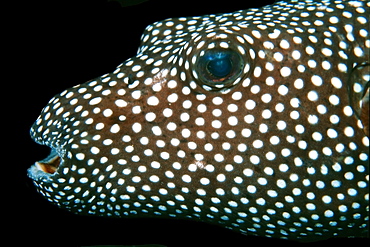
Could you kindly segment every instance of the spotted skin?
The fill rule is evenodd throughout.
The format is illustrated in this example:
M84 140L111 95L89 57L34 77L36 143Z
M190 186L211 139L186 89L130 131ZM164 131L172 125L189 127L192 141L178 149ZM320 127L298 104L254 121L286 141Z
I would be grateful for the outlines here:
M50 100L31 129L31 136L37 143L51 147L50 156L35 163L28 171L38 190L47 200L73 213L113 217L172 217L196 220L220 225L245 234L303 241L314 241L335 236L350 237L363 237L368 235L369 200L368 182L369 162L368 115L364 110L368 109L369 51L369 2L361 1L285 1L261 8L237 11L233 13L195 17L167 19L148 26L143 34L137 55L118 66L116 71L64 91ZM213 68L203 66L201 61L211 50L228 51L232 60L230 73L221 78L208 78Z

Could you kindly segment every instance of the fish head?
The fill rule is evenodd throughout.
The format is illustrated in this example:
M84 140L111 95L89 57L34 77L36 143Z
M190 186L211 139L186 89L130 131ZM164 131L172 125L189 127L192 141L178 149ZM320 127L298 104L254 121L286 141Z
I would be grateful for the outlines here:
M238 11L233 13L186 18L172 18L149 25L143 33L137 55L118 66L115 71L64 91L50 100L31 129L31 136L37 143L51 147L52 151L46 159L36 162L28 172L40 193L50 202L75 213L114 217L147 216L189 218L217 224L248 234L291 239L311 239L364 234L368 217L368 140L364 110L368 105L368 72L364 69L357 69L352 73L353 68L369 59L366 37L338 24L342 20L331 17L343 15L343 9L314 3L291 4L281 2L261 9ZM309 16L319 16L320 20L312 21L313 28L301 21ZM364 19L353 19L358 30L364 30ZM360 2L353 3L352 8L364 8ZM291 13L280 16L287 8Z

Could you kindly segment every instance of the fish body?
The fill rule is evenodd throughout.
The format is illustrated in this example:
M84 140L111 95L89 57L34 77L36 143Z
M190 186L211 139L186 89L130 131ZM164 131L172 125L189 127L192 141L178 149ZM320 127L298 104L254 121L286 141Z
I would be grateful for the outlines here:
M369 203L368 173L369 169L368 109L369 54L370 44L368 31L370 3L365 1L283 1L258 9L247 9L232 13L168 19L148 26L142 36L141 43L136 56L125 61L113 72L64 91L50 100L31 129L31 136L37 143L51 147L49 157L35 163L27 173L45 199L60 207L77 214L117 217L157 217L191 219L216 224L245 234L303 241L313 241L335 237L368 237Z

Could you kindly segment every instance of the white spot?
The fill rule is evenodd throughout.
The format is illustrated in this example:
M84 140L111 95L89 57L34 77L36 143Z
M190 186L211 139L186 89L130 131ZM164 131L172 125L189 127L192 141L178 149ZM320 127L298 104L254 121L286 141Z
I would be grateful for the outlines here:
M278 120L277 127L279 130L284 130L285 129L287 125L285 121L281 120L279 122Z
M248 110L253 110L254 109L256 105L255 101L254 101L250 99L246 101L245 105Z
M270 197L277 197L278 195L276 191L272 190L268 190L267 193Z
M91 153L94 154L98 154L100 151L100 149L96 147L92 147L90 150Z
M103 115L106 117L110 117L113 113L114 112L110 109L106 109L103 111Z
M315 52L314 48L310 46L307 46L305 50L308 55L313 55Z
M345 73L347 72L347 65L343 64L344 63L339 63L338 66L338 70Z
M249 129L243 129L241 135L242 133L242 136L247 138L250 137L251 133L251 130Z
M272 63L268 62L265 64L265 68L269 71L273 71L274 69L274 65Z
M337 138L338 136L338 135L337 131L331 128L330 127L327 131L327 135L328 137L334 139L332 138Z
M321 86L323 82L322 78L320 76L316 75L315 75L311 77L311 82L316 86Z
M331 49L327 48L323 48L321 51L322 54L326 56L331 56L333 53Z
M340 101L339 97L335 95L331 95L329 98L329 102L334 105L338 105L340 102Z
M352 172L348 172L344 174L345 179L348 180L353 180L354 176L354 174Z
M331 63L327 61L323 61L322 64L322 68L325 70L330 70L331 68Z
M354 129L353 128L348 126L348 128L347 126L344 130L344 134L349 137L353 137L354 135Z
M318 157L318 152L315 150L311 150L309 153L309 158L313 160L316 160Z
M310 101L317 101L319 97L317 92L315 91L310 91L307 95L307 96Z
M262 206L265 205L266 202L265 199L261 198L258 198L256 201L257 204Z
M295 126L295 129L297 133L302 134L305 132L305 129L303 125L298 124L298 125Z
M349 117L352 116L353 112L352 108L349 106L345 106L343 110L343 113L347 116Z
M83 153L77 153L76 156L77 159L80 160L84 160L85 156Z
M225 194L225 191L221 188L217 188L216 190L216 194L221 196Z
M276 54L275 52L273 56L274 58L277 62L281 62L282 61L284 57L283 56L280 52L276 52Z
M267 49L273 49L274 48L274 44L273 43L269 41L265 41L263 44L263 46Z
M185 122L189 120L190 119L190 115L187 113L185 112L181 114L180 117L181 121Z
M151 122L155 120L156 116L156 114L152 112L150 112L145 115L145 119L149 122Z
M137 105L138 106L133 106L132 109L132 113L137 114L141 113L141 106Z
M264 169L264 173L271 176L272 175L274 174L274 170L270 167L265 167Z
M289 166L286 164L280 164L279 166L279 170L282 172L287 172L289 170Z
M357 57L361 57L364 56L364 51L359 47L355 47L354 49L354 53Z
M339 22L339 18L335 16L333 16L329 18L329 22L333 24L335 24Z
M221 154L218 154L214 155L214 157L215 161L219 162L223 162L224 160L224 156Z
M253 174L253 170L252 170L248 168L247 168L243 170L243 174L248 177L251 177Z
M112 133L118 133L120 130L120 128L118 124L113 124L115 125L111 126L110 131Z
M234 116L232 116L228 118L228 121L229 125L234 126L236 126L238 123L238 119Z
M275 84L275 82L274 78L270 76L271 77L267 77L265 81L266 83L266 85L271 86Z
M212 103L216 105L221 105L223 103L223 99L222 98L217 96L218 97L214 97L212 100Z
M253 194L254 193L258 190L257 189L254 185L249 185L248 184L247 189L248 192Z
M327 110L326 106L321 104L317 106L317 111L321 114L326 114Z
M192 132L188 129L183 129L181 133L184 138L186 138L190 137L191 133Z
M276 157L275 153L271 152L267 152L265 156L266 156L266 159L270 160L270 161L275 159Z
M176 130L177 126L175 123L171 122L167 124L167 129L171 131L172 131Z
M173 103L177 101L178 99L178 95L175 93L170 94L167 98L168 102Z
M212 127L215 128L221 128L222 126L222 122L218 120L214 120L213 122L212 120Z
M223 174L218 174L216 178L218 180L216 181L223 182L226 180L226 176Z
M351 188L347 190L348 195L352 196L356 196L357 195L357 191L355 189Z
M90 106L91 105L95 105L99 104L102 100L102 98L101 97L97 97L92 99L89 101Z
M312 138L316 141L321 141L322 140L322 136L320 132L315 132L312 134Z
M262 71L261 67L257 67L259 66L255 67L255 69L253 73L255 78L256 76L257 78L260 77L260 76L262 72Z
M282 179L278 179L277 182L277 186L280 188L284 189L286 186L286 182Z
M141 91L137 90L136 90L132 92L131 95L134 99L139 99L141 96Z
M260 92L260 86L256 85L255 85L253 86L252 86L250 90L252 92L250 93L256 94Z
M182 176L182 180L187 183L190 183L191 181L191 177L188 175L186 174Z
M293 59L298 60L301 58L301 54L300 51L296 50L295 49L292 53L292 55Z
M290 117L293 119L297 120L300 116L299 112L297 111L293 111L290 113Z
M258 165L260 162L260 158L256 155L252 155L250 158L250 162L253 164Z
M127 102L121 99L119 99L115 101L115 104L119 107L126 107L127 106Z
M203 185L207 185L211 182L210 181L208 178L204 178L204 177L200 179L200 183Z
M253 143L253 147L258 149L263 147L263 142L260 140L255 140Z
M278 38L281 33L282 32L278 29L274 29L273 33L269 33L268 36L269 38L274 39ZM271 50L273 48L272 46Z
M157 136L163 135L162 134L162 129L158 126L153 126L152 129L153 134Z
M314 198L316 197L314 193L310 192L309 191L306 195L306 197L310 200L316 199Z
M135 122L132 126L132 130L136 133L139 133L142 129L142 128L141 124L136 122L136 124Z
M178 195L175 195L176 200L180 201L184 201L185 199L182 195L176 194Z
M149 97L147 101L148 105L155 106L159 104L159 100L156 96L153 96Z
M281 67L280 73L282 77L287 77L291 75L291 69L288 67L283 67L282 69Z
M261 39L261 33L259 31L255 30L253 30L252 33L253 36L259 39L260 37Z
M284 85L280 85L278 89L278 93L281 95L285 96L289 91L288 87ZM287 68L286 66L285 68Z
M324 189L325 187L325 183L323 181L319 180L317 181L316 182L316 187L320 189ZM312 174L316 173L314 172L312 173L310 174Z
M288 49L290 47L290 43L286 40L284 38L282 41L281 39L280 46L280 47L284 49Z
M307 203L306 206L307 209L310 210L315 210L316 208L316 206L312 203Z
M302 79L298 78L300 79L295 80L294 83L294 87L298 89L302 89L304 87L304 83Z
M149 177L149 180L154 183L158 182L160 180L158 176L154 175L153 175Z

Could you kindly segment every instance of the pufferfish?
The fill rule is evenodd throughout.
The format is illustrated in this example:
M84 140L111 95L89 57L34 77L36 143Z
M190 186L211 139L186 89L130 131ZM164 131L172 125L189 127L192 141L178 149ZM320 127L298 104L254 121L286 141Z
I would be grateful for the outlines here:
M276 2L272 5L228 13L182 18L173 18L153 23L145 29L137 55L120 64L113 72L64 91L50 100L31 129L31 136L37 143L50 147L52 153L46 158L37 162L27 171L41 195L52 203L76 214L123 218L132 217L149 217L191 219L218 225L249 235L287 239L305 242L337 237L368 237L369 203L369 95L370 66L369 13L370 1L297 0Z

